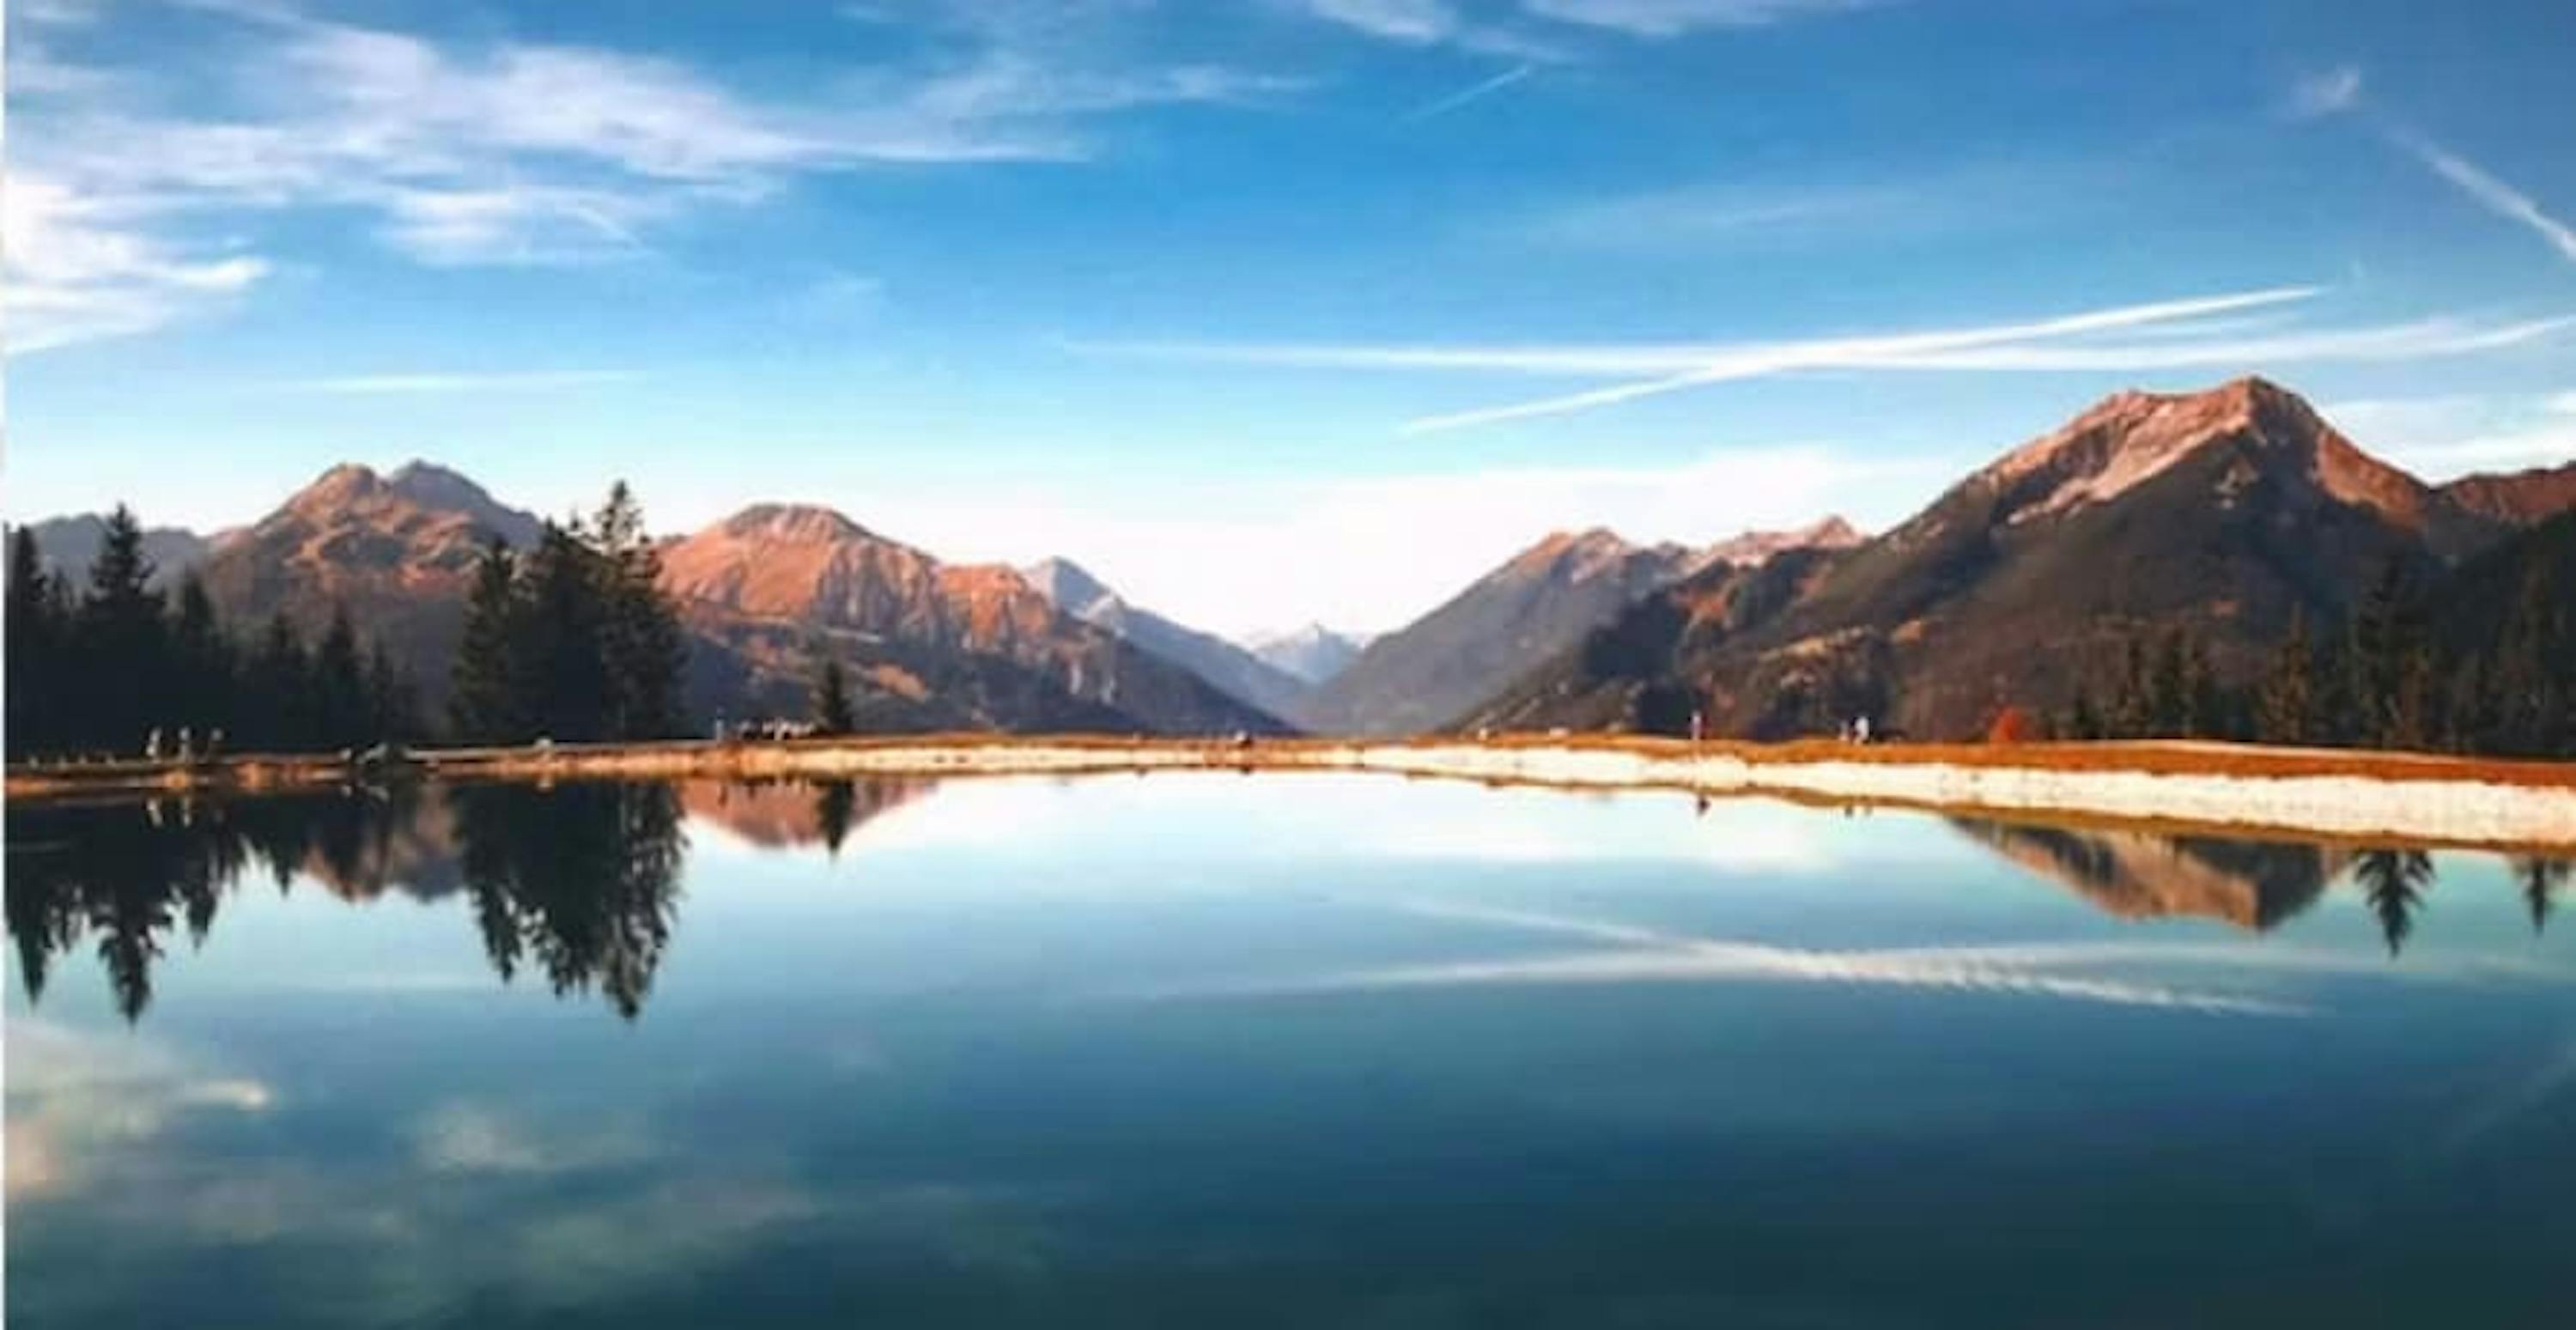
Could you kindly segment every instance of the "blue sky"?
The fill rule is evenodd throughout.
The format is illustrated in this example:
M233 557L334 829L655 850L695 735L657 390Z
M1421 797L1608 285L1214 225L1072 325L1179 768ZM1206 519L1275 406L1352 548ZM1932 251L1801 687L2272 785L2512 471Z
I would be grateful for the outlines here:
M2188 388L2260 371L2307 392L2364 445L2435 477L2576 457L2576 99L2576 7L2554 0L2428 7L2398 0L1150 0L676 4L21 0L9 11L9 511L22 517L131 500L151 519L208 527L248 520L333 461L441 460L524 505L558 512L628 475L660 527L686 530L759 498L817 500L951 559L1076 557L1141 602L1228 632L1305 621L1392 627L1547 528L1605 523L1636 539L1702 540L1841 510L1868 526L1896 520L1959 472L2121 387Z

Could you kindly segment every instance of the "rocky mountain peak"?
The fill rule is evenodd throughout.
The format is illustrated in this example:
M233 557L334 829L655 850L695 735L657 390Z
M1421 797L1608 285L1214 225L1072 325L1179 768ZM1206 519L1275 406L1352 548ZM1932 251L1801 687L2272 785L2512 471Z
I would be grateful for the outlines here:
M1811 549L1846 549L1860 544L1864 537L1840 515L1830 515L1804 528L1774 531L1748 530L1701 550L1692 557L1688 565L1695 570L1722 562L1739 565L1759 565L1784 552Z
M1068 559L1051 557L1020 569L1020 575L1033 587L1061 610L1081 618L1092 618L1097 611L1120 602L1120 597L1086 569Z
M2365 454L2336 431L2301 396L2263 378L2248 376L2199 392L2164 394L2126 391L2104 399L2061 428L2020 447L1978 473L1977 479L2012 496L2010 521L2021 522L2114 500L2207 448L2235 446L2252 466L2301 472L2340 501L2376 508L2405 525L2420 525L2426 490L2419 482Z
M779 503L763 503L744 508L718 526L721 534L734 539L805 545L873 539L872 533L835 509L818 505Z

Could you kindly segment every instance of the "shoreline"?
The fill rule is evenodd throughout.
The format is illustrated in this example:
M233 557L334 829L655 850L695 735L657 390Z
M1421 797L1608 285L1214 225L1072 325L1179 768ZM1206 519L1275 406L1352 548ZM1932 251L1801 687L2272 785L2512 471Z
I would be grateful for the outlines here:
M1383 739L1264 739L1245 746L1206 740L972 734L722 743L699 741L609 745L423 750L380 775L449 781L638 779L831 780L873 776L947 777L1098 774L1180 770L1360 772L1588 790L1659 789L1713 796L1765 795L1809 803L1887 806L1992 816L2077 818L2166 829L2576 852L2576 763L2495 760L2341 750L2296 750L2197 742L1990 745L1707 742L1610 736ZM243 794L351 785L363 774L334 756L251 754L192 764L134 762L10 769L5 788L10 801L161 794Z

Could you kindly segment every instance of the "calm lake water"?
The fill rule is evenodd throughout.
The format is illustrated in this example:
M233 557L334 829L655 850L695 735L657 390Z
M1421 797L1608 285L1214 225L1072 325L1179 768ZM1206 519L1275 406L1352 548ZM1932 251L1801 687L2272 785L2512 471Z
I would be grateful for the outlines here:
M7 1313L19 1327L990 1325L1245 1326L2564 1326L2576 1323L2576 920L2552 920L2566 867L2496 856L2150 837L1657 795L1583 796L1363 776L1166 776L827 787L617 786L11 810L8 824Z

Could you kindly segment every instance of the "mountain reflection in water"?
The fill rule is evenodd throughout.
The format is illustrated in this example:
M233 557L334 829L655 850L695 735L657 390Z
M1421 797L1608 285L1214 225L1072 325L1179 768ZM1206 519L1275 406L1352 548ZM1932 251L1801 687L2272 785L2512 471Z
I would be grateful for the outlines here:
M120 1013L133 1022L152 1004L152 967L183 927L191 946L204 944L226 896L263 877L286 893L301 878L354 905L396 894L427 902L465 895L492 969L505 984L537 973L557 996L596 993L624 1019L639 1015L679 920L690 822L716 827L750 847L780 853L819 845L834 857L866 822L934 792L927 780L828 782L480 785L234 799L43 805L11 809L7 830L7 924L29 1001L39 1001L60 960L81 947L95 949ZM2208 918L2260 933L2300 916L2340 882L2356 890L2394 957L2403 951L2437 885L2434 858L2418 847L2360 848L1951 818L1950 825L2018 867L2067 889L2106 914L2131 919ZM2544 930L2571 877L2569 860L2520 856L2507 860L2535 932Z
M2014 824L1954 817L1951 824L2014 863L2069 888L2107 913L2126 918L2204 917L2266 932L2308 910L2335 882L2349 878L2376 921L2391 956L2401 953L2436 882L2435 864L2427 850L2408 847L2350 848L2315 844ZM2524 899L2535 933L2544 931L2570 875L2571 861L2535 856L2509 856L2508 867Z

